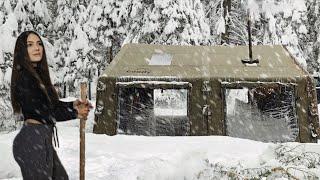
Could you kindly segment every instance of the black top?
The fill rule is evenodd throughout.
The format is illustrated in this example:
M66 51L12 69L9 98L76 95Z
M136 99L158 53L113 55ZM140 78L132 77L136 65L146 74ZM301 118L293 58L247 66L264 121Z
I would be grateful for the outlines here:
M37 80L31 74L31 73L25 70L22 70L22 75L17 81L16 92L17 90L17 98L18 102L21 106L22 113L24 117L24 120L29 119L34 119L47 124L53 124L57 121L64 121L78 118L77 117L77 110L73 108L73 102L53 101L54 100L49 101L45 94L40 88L37 84ZM39 68L35 67L36 72L37 72L41 78L41 75ZM49 97L52 97L53 92L49 91L48 92Z

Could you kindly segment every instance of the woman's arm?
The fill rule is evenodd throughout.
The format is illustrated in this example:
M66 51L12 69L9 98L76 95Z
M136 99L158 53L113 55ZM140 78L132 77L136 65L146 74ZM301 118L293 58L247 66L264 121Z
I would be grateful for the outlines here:
M54 106L53 112L56 119L56 121L63 121L80 118L88 116L89 111L93 108L92 104L89 101L83 102L77 99L77 100L70 102L64 102L59 100Z
M58 100L60 101L54 102L51 110L52 114L56 120L57 121L65 121L75 119L79 118L78 117L78 111L74 108L73 103L74 102L65 102Z

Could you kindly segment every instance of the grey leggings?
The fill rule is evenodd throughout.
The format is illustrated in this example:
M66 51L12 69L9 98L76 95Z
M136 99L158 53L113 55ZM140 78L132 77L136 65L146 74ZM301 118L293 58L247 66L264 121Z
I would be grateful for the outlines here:
M15 138L13 144L13 154L16 161L19 165L21 169L22 175L24 180L68 180L68 176L55 151L52 145L52 125L40 125L24 125L20 131Z

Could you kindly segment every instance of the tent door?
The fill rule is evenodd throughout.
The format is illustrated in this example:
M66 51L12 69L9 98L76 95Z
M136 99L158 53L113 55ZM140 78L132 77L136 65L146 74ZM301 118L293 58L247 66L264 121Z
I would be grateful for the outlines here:
M153 105L153 90L148 88L135 88L131 87L129 88L121 88L119 93L120 95L119 103L120 107L120 114L119 119L122 123L118 124L120 129L126 134L149 135L156 135L152 127L154 126Z
M143 135L150 136L182 136L190 134L190 126L188 112L189 91L191 84L187 82L183 82L151 81L137 81L135 82L117 82L118 99L117 116L117 133L120 134Z
M249 139L267 142L282 142L295 141L299 134L299 130L298 121L296 113L296 109L295 84L288 83L266 82L262 82L258 83L254 82L233 83L227 82L223 85L224 91L225 112L226 134L229 136Z

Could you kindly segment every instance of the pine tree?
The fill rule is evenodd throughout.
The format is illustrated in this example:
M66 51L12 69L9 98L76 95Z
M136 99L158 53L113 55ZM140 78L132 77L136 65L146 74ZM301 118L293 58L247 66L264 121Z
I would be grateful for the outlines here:
M89 16L88 21L85 25L86 26L85 30L89 36L90 42L94 48L93 53L95 54L96 60L100 62L102 66L106 65L111 62L114 56L119 50L126 35L126 24L128 20L129 16L130 9L132 5L132 0L125 0L117 1L113 0L107 1L101 1L91 0L88 8L88 12ZM104 67L100 67L98 72L101 72L101 68L103 69Z
M137 39L139 43L158 44L168 44L175 45L173 44L188 45L205 45L209 43L210 34L210 30L208 25L205 21L204 12L202 5L199 0L193 1L187 1L170 0L166 1L154 1L154 4L143 4L143 16L140 22L138 21L133 21L136 23L131 23L131 25L140 24L142 25L138 32L135 32L135 37L131 40L133 41ZM129 30L131 33L138 30L132 29L136 26L131 26Z
M315 70L319 73L320 73L320 21L319 17L320 13L320 2L315 0L314 16L316 17L316 20L313 27L311 22L310 24L311 28L314 28L314 36L311 36L310 40L311 39L315 40L313 42L313 44L312 51L314 55L311 59L314 60L313 66ZM310 31L312 31L311 29Z
M320 49L320 30L319 26L320 24L320 20L318 17L320 13L320 2L316 0L306 0L307 12L308 21L307 25L308 35L305 43L306 43L307 48L304 49L304 50L308 56L307 57L307 61L309 69L309 73L310 72L319 77L320 75L320 55L319 57Z
M126 37L123 42L124 44L129 43L138 43L140 37L141 31L141 27L143 26L143 22L144 14L148 14L147 11L147 9L149 9L151 5L151 3L144 2L143 0L132 0L130 7L128 11L129 12L128 17L128 21L125 28L127 32ZM153 25L152 23L151 26Z
M236 13L239 11L231 11L235 8L231 6L235 3L230 0L218 0L214 1L208 0L202 0L206 21L210 28L210 44L214 45L221 44L231 44L230 39L230 23L231 13Z
M281 44L287 46L288 50L296 57L300 64L306 67L306 58L307 58L305 49L306 47L306 40L308 32L306 28L307 20L307 10L304 1L300 1L284 2L280 1L270 2L265 2L262 4L264 16L268 22L267 27L268 27L264 33L263 44ZM287 7L284 9L277 9L278 6L283 7ZM273 11L269 10L273 8Z
M70 95L66 93L71 93L70 96L75 92L75 88L78 84L75 84L76 74L78 72L75 68L75 64L80 57L83 57L75 51L75 46L71 44L77 37L78 34L75 33L76 28L79 27L78 22L81 18L80 11L85 11L85 7L81 6L78 1L70 0L59 0L57 3L57 16L54 22L54 28L53 37L55 42L54 45L54 71L56 75L54 79L55 84L60 87L59 91L65 91L61 94L66 95Z
M18 29L20 33L21 32L28 30L33 30L37 31L40 35L45 36L47 36L49 23L51 22L51 18L49 15L47 7L46 2L42 0L17 0L17 1L14 8L14 13L17 19L19 25Z

